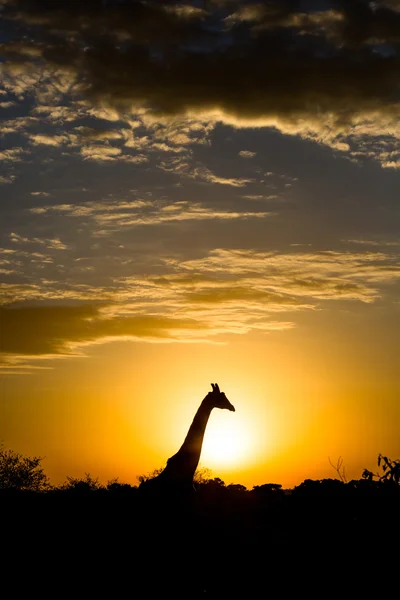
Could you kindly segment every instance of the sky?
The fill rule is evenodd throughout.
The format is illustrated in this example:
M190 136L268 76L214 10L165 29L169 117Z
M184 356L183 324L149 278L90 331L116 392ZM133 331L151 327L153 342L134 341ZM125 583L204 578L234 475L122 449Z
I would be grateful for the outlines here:
M5 446L25 454L44 456L43 466L55 485L88 472L104 481L115 477L135 485L137 476L160 467L180 446L199 404L216 381L235 407L237 412L213 410L206 433L200 465L226 481L252 486L273 481L291 487L308 478L336 477L330 462L343 458L347 479L359 478L364 468L375 470L379 452L396 459L400 454L400 377L399 373L400 325L400 122L400 1L308 0L169 2L125 0L60 1L0 0L0 439Z

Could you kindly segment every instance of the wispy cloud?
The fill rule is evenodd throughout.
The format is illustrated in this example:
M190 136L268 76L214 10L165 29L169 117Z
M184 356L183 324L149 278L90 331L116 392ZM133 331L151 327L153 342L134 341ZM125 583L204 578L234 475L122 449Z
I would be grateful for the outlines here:
M239 152L239 156L243 158L250 159L255 157L257 153L247 150L243 150Z
M11 148L4 150L0 152L0 161L11 162L19 162L23 159L21 159L21 155L25 152L21 147L16 147L18 148Z
M116 159L121 153L121 149L119 148L107 145L93 145L89 146L85 146L80 149L80 152L85 159L97 161L112 161Z
M132 227L142 225L156 225L181 221L229 220L246 219L258 219L274 217L274 212L256 211L247 211L217 210L198 203L186 201L180 201L173 203L168 203L164 201L133 200L130 201L90 202L83 205L76 205L66 204L34 208L30 209L32 213L37 214L61 213L65 216L79 218L89 218L103 229L108 228L114 230L123 227Z
M371 252L359 253L343 252L293 253L285 254L273 252L267 253L243 250L215 250L206 258L180 263L179 270L217 276L220 272L225 277L234 277L236 281L256 292L279 294L288 294L297 298L310 299L315 301L324 300L353 299L368 303L373 302L380 294L379 285L386 282L397 281L400 277L400 257L396 255L389 255L382 252Z
M57 147L69 142L70 138L66 135L53 135L35 134L31 134L29 137L30 141L35 145L41 145Z
M86 345L101 343L123 338L132 338L150 341L183 341L223 339L228 334L240 335L253 331L263 332L285 330L296 327L296 314L303 311L321 310L326 302L359 302L372 304L386 293L388 284L400 281L400 258L398 254L371 251L361 252L261 252L250 250L221 249L213 251L201 258L181 261L171 257L158 258L158 275L145 273L128 276L111 277L107 285L102 286L70 280L63 283L43 279L35 284L12 284L0 286L0 292L9 328L4 336L2 349L5 354L69 354ZM43 301L39 307L25 306L29 300ZM4 259L12 269L13 256ZM79 301L79 305L69 306L64 303ZM14 303L22 300L26 304L18 307Z
M158 167L164 171L172 173L181 177L185 177L191 179L210 184L217 184L235 187L243 187L254 182L256 180L239 177L226 177L220 176L212 172L212 170L203 164L197 163L193 165L188 156L178 157L179 158L174 157L161 161Z
M61 240L57 238L51 239L31 238L12 232L10 235L10 242L17 244L30 244L41 245L45 247L50 249L54 249L63 250L67 248L67 246L61 242Z
M16 178L16 176L12 175L0 175L0 184L11 184Z

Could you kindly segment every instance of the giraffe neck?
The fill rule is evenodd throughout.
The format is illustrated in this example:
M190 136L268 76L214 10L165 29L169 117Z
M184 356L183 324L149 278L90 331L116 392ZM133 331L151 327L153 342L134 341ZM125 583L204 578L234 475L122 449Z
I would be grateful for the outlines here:
M180 450L189 452L189 453L198 455L198 461L200 458L205 431L213 406L204 399L197 411Z
M191 484L200 459L205 430L213 407L205 397L197 411L183 443L178 452L167 461L167 465L160 477L165 481L173 481L183 483Z

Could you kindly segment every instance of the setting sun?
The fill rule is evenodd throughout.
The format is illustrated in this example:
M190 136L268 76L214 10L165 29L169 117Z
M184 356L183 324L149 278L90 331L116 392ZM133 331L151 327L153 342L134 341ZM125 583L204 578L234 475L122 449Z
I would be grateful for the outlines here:
M224 413L221 415L213 414L208 425L204 441L202 455L202 461L211 468L238 465L238 462L242 464L251 459L251 433L246 427L240 419L235 418L236 414L228 414Z

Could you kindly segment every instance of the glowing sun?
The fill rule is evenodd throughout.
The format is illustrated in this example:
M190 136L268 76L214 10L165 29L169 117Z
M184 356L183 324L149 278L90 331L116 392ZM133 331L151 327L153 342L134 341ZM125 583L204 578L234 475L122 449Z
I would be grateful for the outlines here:
M213 414L213 421L209 422L204 439L201 458L202 464L206 467L229 465L240 464L247 461L251 445L251 437L249 431L242 421L234 420L235 414L227 415L226 411L222 411L225 413L218 418Z

